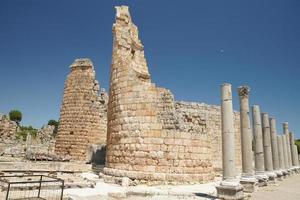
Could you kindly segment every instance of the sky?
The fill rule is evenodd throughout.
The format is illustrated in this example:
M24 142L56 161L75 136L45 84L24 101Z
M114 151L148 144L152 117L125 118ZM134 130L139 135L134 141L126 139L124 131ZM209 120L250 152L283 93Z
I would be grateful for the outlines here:
M112 26L115 14L114 5L128 5L134 22L139 28L139 36L145 48L145 54L152 80L157 85L171 90L177 100L201 102L209 104L220 104L220 84L226 82L232 84L234 109L239 110L237 87L246 84L251 88L250 105L259 104L262 111L277 119L277 132L282 133L281 122L288 121L290 129L300 139L300 89L300 0L229 0L225 1L215 0L179 0L165 1L157 0L145 1L137 0L123 1L103 0L0 0L0 113L7 113L12 109L18 109L24 114L21 124L40 127L50 119L58 120L65 78L74 59L88 57L93 61L100 86L108 90L109 73L112 51Z

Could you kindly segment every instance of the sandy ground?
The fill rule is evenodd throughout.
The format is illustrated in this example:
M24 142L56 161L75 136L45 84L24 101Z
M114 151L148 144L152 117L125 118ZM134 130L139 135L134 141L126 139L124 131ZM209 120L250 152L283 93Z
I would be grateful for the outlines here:
M205 184L187 185L173 185L149 186L143 185L128 187L123 187L119 185L109 184L103 182L103 180L99 180L97 176L91 173L82 173L80 176L85 179L97 182L93 188L70 188L64 190L64 199L81 200L153 200L170 200L168 199L177 200L216 200L216 191L215 186L219 184L219 181ZM278 181L277 185L270 185L266 187L260 187L252 196L249 200L266 200L270 199L275 200L300 200L300 174L293 175L282 181ZM0 192L0 199L3 199L3 192Z
M278 182L278 184L276 185L271 186L271 185L266 187L260 188L253 194L251 200L266 200L270 199L275 200L299 200L300 198L300 174L296 174L298 175L293 175L282 181Z

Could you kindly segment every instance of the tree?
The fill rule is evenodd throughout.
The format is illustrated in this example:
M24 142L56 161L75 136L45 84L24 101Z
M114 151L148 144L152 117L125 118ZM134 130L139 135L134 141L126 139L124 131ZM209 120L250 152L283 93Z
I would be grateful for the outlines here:
M22 113L18 110L12 110L9 112L9 116L10 120L14 121L18 124L21 122L22 118Z
M55 120L52 119L48 121L48 125L50 125L57 126L58 124L59 123Z

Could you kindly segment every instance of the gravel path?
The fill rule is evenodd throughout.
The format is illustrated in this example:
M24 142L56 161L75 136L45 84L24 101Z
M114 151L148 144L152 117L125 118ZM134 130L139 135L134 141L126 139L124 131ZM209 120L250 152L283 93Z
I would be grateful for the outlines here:
M296 174L298 175L293 175L282 181L278 182L278 184L277 185L271 186L271 185L266 187L260 188L253 194L251 200L265 200L269 199L276 200L299 200L300 198L300 174Z

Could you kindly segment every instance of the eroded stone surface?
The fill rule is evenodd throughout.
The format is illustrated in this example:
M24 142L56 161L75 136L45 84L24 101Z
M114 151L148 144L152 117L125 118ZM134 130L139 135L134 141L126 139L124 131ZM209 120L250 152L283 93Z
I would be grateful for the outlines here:
M88 59L76 59L70 67L70 72L65 82L63 101L61 107L59 124L55 147L55 151L58 155L65 156L71 156L72 159L79 160L85 160L86 156L87 146L91 144L105 144L106 140L106 114L107 96L105 92L100 92L100 87L97 80L95 78L95 71L92 62Z
M206 182L214 179L216 169L221 169L221 140L220 107L194 103L175 102L172 94L169 90L157 87L151 81L144 53L144 48L138 36L138 28L133 24L127 6L116 7L116 20L113 26L113 52L110 77L110 93L108 107L108 124L106 165L104 172L107 176L120 177L127 177L138 182L167 183L190 182ZM236 113L236 129L239 129L239 115ZM240 137L237 137L237 151L240 151ZM240 163L240 153L237 153L238 163Z
M14 139L18 126L16 122L9 120L9 118L7 116L0 113L0 136L1 140L10 139Z

